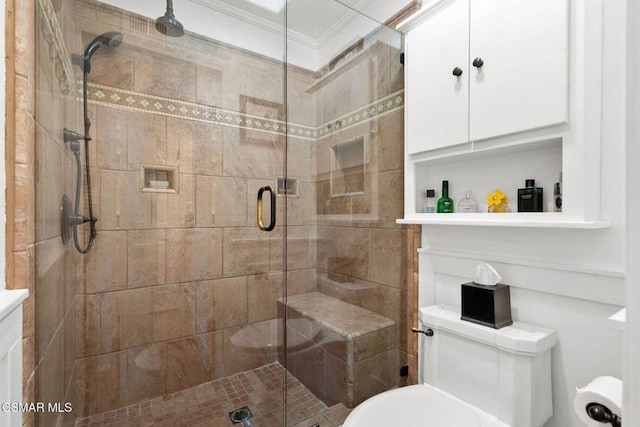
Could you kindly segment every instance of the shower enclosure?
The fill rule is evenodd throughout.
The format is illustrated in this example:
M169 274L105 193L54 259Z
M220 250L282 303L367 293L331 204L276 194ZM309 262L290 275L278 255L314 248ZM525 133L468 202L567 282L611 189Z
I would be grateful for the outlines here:
M403 208L403 73L400 57L402 39L389 24L410 1L195 0L168 2L165 17L184 25L184 35L156 31L155 18L165 12L163 1L39 0L36 7L36 73L35 327L33 361L27 365L27 393L34 402L70 403L72 411L24 414L31 425L226 425L283 426L340 425L351 408L370 396L405 383L400 368L407 363L407 229L395 224ZM81 146L83 167L89 162L96 238L86 256L62 240L60 199L75 197L76 171L69 133L90 139L88 157ZM91 135L83 134L83 66L71 60L105 34L121 34L120 44L92 51L86 94ZM79 212L88 212L87 175L83 171ZM83 243L91 238L89 223L75 227Z

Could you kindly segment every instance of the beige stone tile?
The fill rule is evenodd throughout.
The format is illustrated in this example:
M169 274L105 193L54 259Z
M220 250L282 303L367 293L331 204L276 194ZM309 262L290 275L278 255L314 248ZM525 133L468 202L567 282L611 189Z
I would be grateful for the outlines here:
M97 106L95 110L96 115L91 131L93 139L91 143L96 155L96 163L97 167L105 169L113 169L126 170L128 166L128 162L127 158L128 152L127 138L128 128L128 116L132 113L105 107Z
M400 229L371 229L370 238L370 264L369 280L397 288L405 288L407 277L406 230Z
M213 106L222 106L223 90L223 73L220 69L215 69L198 65L196 69L197 77L197 103Z
M202 175L222 175L223 165L223 129L227 129L217 125L202 123L195 123L194 126L192 146L192 154L193 169L194 173Z
M161 285L165 283L166 255L166 230L145 230L143 231L131 231L127 232L127 248L128 270L127 283L129 288L133 288L146 286Z
M113 291L127 289L127 233L115 231L100 231L91 251L84 257L85 263L86 289L89 294Z
M159 96L193 102L196 102L196 67L194 63L182 60L169 56L142 49L136 49L133 55L134 79L134 90Z
M196 223L198 227L223 226L241 226L247 224L247 184L245 179L239 178L204 176L198 175L196 178L196 198L197 202L196 213Z
M96 50L91 59L91 71L88 78L90 82L117 88L131 90L133 89L133 77L134 73L133 62L133 56L135 49L126 36L121 45L114 49L107 49L103 48ZM83 46L87 46L93 39L96 35L83 32Z
M311 75L307 79L294 78L290 73L287 77L288 87L288 111L289 115L288 120L293 123L311 126L316 126L316 121L317 108L315 95L306 91L313 82Z
M287 271L287 295L296 295L304 293L316 291L316 277L317 271L314 269L307 269L303 270Z
M329 269L340 274L364 279L368 276L369 262L369 230L364 228L348 228L342 227L334 231L335 243L335 255L328 258Z
M224 254L223 267L224 277L253 274L264 273L269 271L269 234L262 231L255 227L230 227L224 229L223 239L224 241L223 246Z
M150 228L152 224L152 209L151 200L152 194L140 191L138 170L129 172L106 170L102 170L100 195L101 215L99 225L102 230L137 229Z
M54 237L60 234L60 202L64 192L64 170L63 152L57 144L53 143L51 139L46 138L42 141L43 157L39 163L42 167L42 173L38 172L38 182L36 182L36 194L40 203L36 217L43 221L41 230L42 234L35 237L40 241ZM16 165L15 175L16 195L16 220L18 220L32 208L27 208L24 204L29 202L29 188L32 184L28 167L21 165ZM16 224L16 236L20 236L25 233L20 231L21 227Z
M95 371L92 373L94 378L95 389L92 393L92 397L96 400L95 404L95 408L98 413L104 412L125 406L130 402L128 398L127 375L128 367L126 350L95 357Z
M343 404L349 407L353 407L353 397L352 392L353 388L349 387L347 371L348 371L347 363L343 360L327 352L326 357L326 395L325 402L329 406L331 406L341 402Z
M74 406L74 412L80 417L96 413L96 397L95 357L84 357L77 360L75 371L75 384L76 403Z
M133 348L127 351L128 364L127 371L128 403L134 403L146 399L158 396L163 396L166 392L166 380L167 376L166 365L167 361L166 356L166 343L161 343L140 347Z
M287 269L292 270L307 269L315 267L316 253L316 244L315 227L310 227L304 226L300 227L296 226L289 226L287 229Z
M310 182L302 181L298 181L299 197L291 197L286 199L287 209L287 224L292 226L301 225L314 225L316 218L316 204L317 200L316 195L316 185ZM279 202L284 204L284 199L280 199Z
M37 360L41 359L53 339L60 324L62 323L65 311L64 276L63 260L61 257L63 253L51 240L37 244L36 249L36 263L40 265L36 281L35 294L36 299L35 305ZM49 252L53 252L53 256L49 256Z
M194 174L194 154L193 150L194 138L194 129L195 123L191 121L168 117L167 119L167 162L170 164L178 164L180 173L187 174Z
M222 377L222 354L223 346L222 342L223 332L215 332L214 333L199 335L168 342L167 347L167 393L178 391L215 379Z
M277 321L263 321L241 327L236 327L224 329L223 333L224 339L223 355L224 365L224 374L226 376L256 368L275 361L276 357L277 340L278 336L277 331Z
M102 294L101 313L102 341L102 352L110 352L147 344L152 342L153 336L152 309L152 293L150 288L142 288Z
M169 285L153 287L153 336L154 342L163 341L195 334L195 292L193 284L189 284Z
M101 353L101 306L102 296L97 294L95 295L87 295L86 298L85 307L81 304L78 305L79 309L84 309L83 318L84 316L84 322L78 335L83 335L83 346L76 350L81 357L95 355Z
M196 206L195 175L179 174L179 188L178 193L152 193L151 199L152 213L152 222L155 227L169 228L188 227L194 227L196 222Z
M138 171L141 165L145 164L152 165L167 165L167 142L166 117L147 113L137 112L127 112L127 148L128 166L129 170L134 170Z
M325 372L325 350L320 346L308 340L308 339L291 328L287 328L287 345L290 350L287 355L287 370L293 375L313 393L323 400L327 398L326 391Z
M256 178L270 178L270 156L272 149L270 146L272 138L266 134L259 134L265 140L242 138L240 129L225 127L224 132L223 155L224 159L223 171L225 176Z
M199 229L175 229L167 230L167 283L189 282L201 280L208 280L222 277L222 229L197 228Z
M338 404L331 407L325 411L323 415L337 426L340 426L346 419L352 410L352 409L348 408L342 404Z
M71 384L73 371L77 359L76 344L76 307L75 303L72 303L68 312L67 312L62 324L61 333L63 342L64 360L64 381L65 393L68 393L70 382Z
M349 363L357 362L376 355L398 347L398 339L396 331L396 325L384 328L373 332L355 337L349 342L348 359Z
M197 318L197 332L200 333L211 331L219 330L234 326L242 325L247 323L247 277L241 277L201 282L196 284Z
M277 318L277 299L283 297L284 282L284 277L283 273L272 273L257 275L247 277L248 297L248 323L265 320Z
M353 385L354 406L360 403L368 398L397 386L399 381L398 368L398 350L391 350L384 353L380 353L375 356L354 364L352 377L348 379Z
M47 402L60 402L64 401L65 392L64 369L64 339L62 333L56 333L52 339L50 345L44 353L36 370L37 380L37 393L38 401ZM49 425L55 415L54 413L41 412L37 414L37 418L41 425Z
M404 119L403 110L398 110L382 117L376 118L372 131L372 136L370 140L371 162L370 166L371 170L380 172L385 171L399 170L403 169L404 155Z

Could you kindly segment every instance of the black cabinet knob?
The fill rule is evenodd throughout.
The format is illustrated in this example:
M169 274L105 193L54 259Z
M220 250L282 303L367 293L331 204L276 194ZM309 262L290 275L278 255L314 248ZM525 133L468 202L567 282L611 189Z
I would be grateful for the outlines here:
M462 69L458 67L455 67L452 72L453 75L457 77L461 76L463 73Z
M478 57L473 60L472 65L477 68L478 68L482 67L484 63L482 59L483 58Z

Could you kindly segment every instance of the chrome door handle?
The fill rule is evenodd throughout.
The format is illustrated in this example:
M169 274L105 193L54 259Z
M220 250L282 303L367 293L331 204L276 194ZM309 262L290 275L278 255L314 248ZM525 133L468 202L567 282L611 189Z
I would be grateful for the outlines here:
M276 196L274 191L271 186L266 186L259 189L257 197L257 223L260 230L269 232L275 228L276 222ZM270 214L271 216L269 225L267 226L264 225L263 216L263 193L267 190L270 194Z

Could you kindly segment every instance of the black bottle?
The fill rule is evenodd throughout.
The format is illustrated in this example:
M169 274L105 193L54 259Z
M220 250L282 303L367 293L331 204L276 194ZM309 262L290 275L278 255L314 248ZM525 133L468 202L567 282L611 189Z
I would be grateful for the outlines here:
M525 188L518 189L518 212L543 212L543 188L535 187L535 179L527 179L526 181Z

